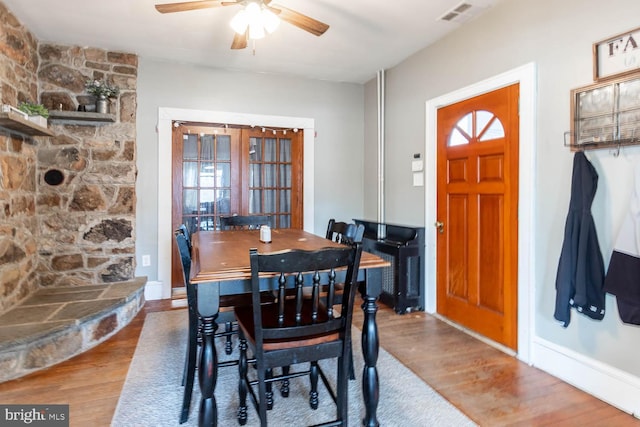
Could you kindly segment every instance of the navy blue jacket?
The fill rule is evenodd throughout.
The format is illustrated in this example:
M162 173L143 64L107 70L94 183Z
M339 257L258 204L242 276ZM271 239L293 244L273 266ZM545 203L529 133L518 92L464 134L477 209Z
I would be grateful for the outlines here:
M598 174L583 152L577 152L574 157L570 204L565 226L564 239L558 266L556 281L556 301L554 317L566 327L570 324L570 308L574 307L579 312L600 321L605 315L605 293L603 289L605 275L603 258L600 250L594 222L591 212L591 207L597 188Z

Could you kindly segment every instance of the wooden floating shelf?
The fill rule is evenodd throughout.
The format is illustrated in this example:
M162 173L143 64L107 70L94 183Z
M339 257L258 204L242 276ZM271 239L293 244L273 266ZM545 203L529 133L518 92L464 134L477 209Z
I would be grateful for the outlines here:
M49 121L54 122L64 122L72 124L80 124L89 125L97 123L115 123L116 119L115 115L91 112L65 111L51 110L49 113Z
M0 112L0 127L2 127L25 135L34 136L54 136L53 132L47 128L39 125L25 118L21 115L12 111L7 112Z

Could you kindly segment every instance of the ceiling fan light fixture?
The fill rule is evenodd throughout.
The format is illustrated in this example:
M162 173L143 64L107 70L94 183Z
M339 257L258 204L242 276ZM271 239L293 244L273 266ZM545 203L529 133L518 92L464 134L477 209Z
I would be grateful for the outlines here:
M235 32L239 34L244 34L248 31L248 37L253 40L265 38L265 30L270 34L274 32L278 27L280 22L280 18L270 10L262 7L257 2L249 2L244 9L240 10L230 21L230 25Z
M265 37L265 33L264 26L260 24L255 24L251 23L250 25L249 23L249 39L254 40L261 39Z
M278 27L280 23L280 18L274 13L267 8L263 8L262 13L262 20L265 28L268 33L273 33Z
M236 33L240 34L244 34L249 24L249 21L245 9L242 9L234 16L230 22L230 26Z

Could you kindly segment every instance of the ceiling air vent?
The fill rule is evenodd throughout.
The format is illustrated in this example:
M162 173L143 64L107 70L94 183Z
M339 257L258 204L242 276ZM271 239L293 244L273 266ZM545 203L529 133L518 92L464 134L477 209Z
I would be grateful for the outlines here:
M484 8L476 6L466 2L461 3L451 10L447 12L442 16L438 19L441 20L451 22L465 22L479 14Z

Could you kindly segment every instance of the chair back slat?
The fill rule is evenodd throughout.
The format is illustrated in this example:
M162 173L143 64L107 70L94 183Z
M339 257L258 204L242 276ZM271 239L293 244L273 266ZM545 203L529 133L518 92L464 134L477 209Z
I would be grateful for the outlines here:
M255 248L250 251L252 292L254 303L253 312L257 347L261 346L264 340L307 337L319 334L337 333L342 336L351 332L345 331L345 324L351 324L353 305L357 284L357 276L362 248L359 243L353 246L333 247L313 251L291 250L274 253L259 254ZM263 320L262 309L258 302L261 274L266 275L276 274L279 290L277 318ZM343 283L345 291L339 316L319 297L322 286L334 286L339 277ZM287 294L286 289L294 289L293 294Z
M364 231L364 226L353 223L339 222L332 218L329 221L326 234L326 238L335 242L343 244L353 244L362 242Z
M271 215L235 215L231 216L224 216L220 217L220 225L222 230L241 229L259 229L263 225L267 225L272 226L272 219Z
M183 225L177 229L175 233L176 241L180 255L184 278L185 286L189 282L190 278L191 256L190 238L186 229L187 228Z

